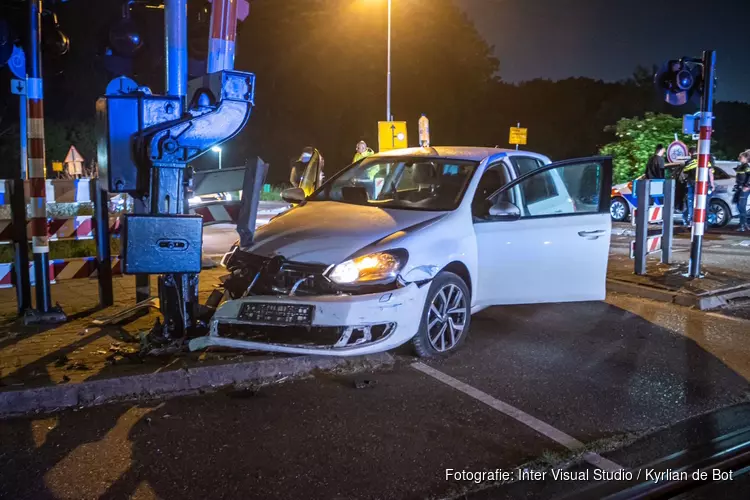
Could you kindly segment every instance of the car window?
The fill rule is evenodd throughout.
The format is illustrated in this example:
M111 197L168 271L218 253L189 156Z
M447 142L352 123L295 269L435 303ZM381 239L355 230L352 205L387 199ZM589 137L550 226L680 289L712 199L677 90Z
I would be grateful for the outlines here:
M597 213L599 209L599 197L601 192L602 174L602 164L595 162L590 163L566 165L536 173L521 181L510 190L514 195L514 200L506 200L514 203L519 207L522 218L537 217L555 215ZM500 200L501 193L492 200L493 204Z
M480 179L472 202L472 213L476 216L482 216L488 214L490 205L488 198L508 182L508 174L504 164L502 162L489 166Z
M714 179L717 180L726 180L731 178L729 174L721 168L715 168L714 171Z
M515 168L517 172L519 177L524 175L541 167L544 166L543 162L537 159L532 157L518 156L511 156L510 159Z
M401 209L446 211L456 209L477 166L478 162L439 158L417 157L392 158L386 159L375 156L353 165L341 172L310 197L311 201L329 201Z
M526 204L533 205L544 201L559 195L555 180L554 171L546 171L530 178L526 182L522 183L521 187L524 199Z

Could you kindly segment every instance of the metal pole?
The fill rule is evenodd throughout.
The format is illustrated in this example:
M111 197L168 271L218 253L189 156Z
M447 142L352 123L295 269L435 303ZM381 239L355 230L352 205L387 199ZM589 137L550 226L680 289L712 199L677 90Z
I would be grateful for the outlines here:
M30 181L31 229L36 285L36 307L39 313L50 313L51 305L49 274L49 251L47 230L45 145L44 137L43 88L41 57L41 28L42 0L28 0L29 12L29 27L27 59L28 129L28 176Z
M703 53L703 63L704 89L701 102L700 132L698 146L698 167L696 171L692 236L689 269L689 277L696 278L701 276L702 241L705 229L707 199L710 156L710 146L712 130L712 117L714 82L714 74L716 58L715 51L710 50Z
M28 155L27 148L27 136L28 132L27 127L28 114L27 107L27 93L25 92L19 96L19 131L20 139L21 179L28 179L27 170Z
M218 169L221 170L222 166L222 151L223 150L219 149L218 154Z
M183 101L183 109L185 105L185 98L187 91L187 0L165 0L165 34L166 42L165 46L166 54L166 93L171 96L180 96Z
M113 291L109 223L108 198L108 192L103 189L103 183L98 179L93 178L90 182L90 193L94 206L94 225L97 254L97 272L98 280L99 300L100 308L108 307L113 305Z
M638 204L636 218L636 226L635 230L636 234L635 253L635 274L642 275L646 274L647 245L648 233L648 223L650 188L650 180L638 180L636 183L636 193Z
M664 183L663 191L664 199L662 222L662 251L661 262L665 264L671 263L673 233L674 225L674 211L675 189L675 181L672 179L667 179Z
M386 115L386 121L390 121L392 119L391 110L391 30L392 8L392 0L388 0L387 7L388 16L387 27L387 92Z
M237 0L213 0L210 23L211 29L209 40L209 50L207 64L207 71L209 74L223 70L230 70L234 68L235 46L237 19Z
M24 190L24 181L17 177L9 181L11 193L11 208L13 232L13 239L15 255L14 263L15 285L16 289L18 314L23 315L28 310L32 308L31 297L31 287L29 273L28 242L26 215L26 204Z
M517 128L520 128L520 122L517 122ZM519 149L519 145L517 143L515 149L517 150Z

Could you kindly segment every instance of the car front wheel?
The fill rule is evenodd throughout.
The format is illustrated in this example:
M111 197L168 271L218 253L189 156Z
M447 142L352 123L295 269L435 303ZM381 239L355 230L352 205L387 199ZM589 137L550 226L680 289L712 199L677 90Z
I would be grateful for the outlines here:
M626 220L629 214L629 206L626 200L620 197L616 197L611 200L610 207L610 213L613 221L618 222L622 222Z
M461 278L454 273L443 271L431 282L424 308L420 327L418 332L412 341L416 354L420 357L443 357L451 354L457 350L465 340L468 334L471 316L470 311L470 295L467 286Z
M716 199L710 199L707 216L709 225L713 227L719 227L717 228L725 227L729 222L731 218L731 212L729 206L723 201Z

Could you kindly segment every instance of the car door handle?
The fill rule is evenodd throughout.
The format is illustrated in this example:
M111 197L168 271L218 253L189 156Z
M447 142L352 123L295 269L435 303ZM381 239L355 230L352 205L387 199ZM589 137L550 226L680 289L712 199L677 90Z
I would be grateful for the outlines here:
M596 239L605 234L607 232L604 230L593 230L591 231L579 231L578 234L581 237L589 239Z

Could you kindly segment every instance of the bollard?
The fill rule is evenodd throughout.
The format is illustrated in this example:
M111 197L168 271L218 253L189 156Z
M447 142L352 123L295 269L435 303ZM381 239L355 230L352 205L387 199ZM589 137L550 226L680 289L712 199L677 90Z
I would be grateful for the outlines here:
M99 303L102 308L108 307L113 305L113 291L111 261L108 200L108 194L100 180L98 178L90 180L90 196L94 206L94 232L97 254L97 270L99 297Z
M18 314L22 316L32 307L31 300L31 289L29 271L28 240L26 214L26 204L24 192L24 182L20 177L10 181L13 236L13 243L15 252L14 267Z
M264 163L262 159L258 158L255 165L251 164L247 165L244 179L242 200L237 222L237 231L240 237L240 248L251 246L253 240L261 191L263 186L268 169L268 164Z
M667 264L671 264L673 232L674 224L675 181L673 179L667 179L664 183L662 226L662 237L661 262Z
M634 268L635 274L642 275L646 274L647 245L648 231L648 220L650 200L650 180L638 180L636 183L636 193L638 204L636 216L635 241L635 261Z

